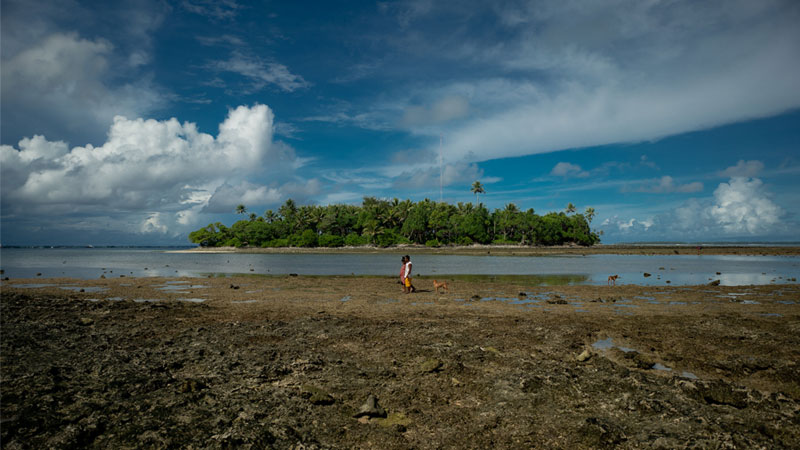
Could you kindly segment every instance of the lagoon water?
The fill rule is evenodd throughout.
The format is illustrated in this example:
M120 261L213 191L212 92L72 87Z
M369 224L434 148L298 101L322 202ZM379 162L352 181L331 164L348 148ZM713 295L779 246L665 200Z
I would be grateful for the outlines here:
M293 273L305 275L371 275L394 276L399 272L402 250L380 254L291 254L175 253L174 249L132 248L5 248L0 251L0 265L6 278L37 278L67 277L84 279L121 276L203 277L211 275L249 274L254 275L283 275ZM532 279L539 284L606 284L608 275L620 274L619 284L656 285L691 285L706 284L711 280L720 280L722 285L756 285L792 283L789 279L800 277L800 256L634 255L548 256L544 257L510 256L413 255L414 273L433 277L450 275L511 276L526 276L528 284ZM651 277L643 277L644 272L651 273Z

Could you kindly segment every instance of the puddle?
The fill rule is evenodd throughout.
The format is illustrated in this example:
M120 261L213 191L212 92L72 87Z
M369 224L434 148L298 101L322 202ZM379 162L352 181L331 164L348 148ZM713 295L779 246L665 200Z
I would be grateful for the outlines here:
M231 303L238 304L242 304L255 303L259 301L257 300L252 299L250 300L243 300L231 301Z
M510 302L511 304L522 305L530 305L538 303L541 303L542 300L529 298L526 298L522 299L515 299Z
M61 286L60 289L75 292L96 293L105 292L109 290L108 288L104 287L89 287L67 286Z
M184 293L191 289L202 289L210 287L206 285L188 285L188 282L167 282L167 284L159 286L155 286L156 289L164 292L179 293Z
M633 308L638 308L641 306L633 304L629 304L619 303L619 302L613 305L616 307Z
M21 288L25 289L32 288L32 289L39 288L50 287L55 285L49 284L16 284L14 285L9 285L9 287Z
M206 299L202 298L179 298L176 300L181 301L182 301L194 303L201 303L206 301Z
M350 295L346 295L339 300L342 302L346 302L352 299Z
M575 312L586 313L590 312L589 311L584 309L575 309Z
M160 302L164 300L162 299L143 299L139 298L141 299L134 299L134 302L140 303L149 302Z
M105 299L111 301L122 301L125 299L122 297L109 297Z
M634 351L633 349L615 345L612 338L606 338L595 342L591 345L595 349L604 351L613 348L617 348L626 353ZM650 368L653 370L672 372L673 369L660 363L656 363ZM691 372L683 371L680 376L685 378L694 379L698 379L698 377Z
M775 303L790 305L788 304L796 304L796 302L792 300L779 300Z
M599 340L592 344L592 347L598 350L608 350L615 347L626 353L629 352L634 351L634 349L620 346L614 344L612 338L608 338L601 340Z
M655 297L651 296L635 296L634 299L650 301L654 301L655 299Z
M778 313L762 313L761 316L766 317L783 317L783 315Z
M744 300L739 303L744 304L753 305L756 304L760 304L760 302L753 300Z
M672 305L685 305L688 303L681 301L671 301L667 304Z
M514 298L500 297L499 297L485 297L480 300L482 302L496 301L507 302L511 302L519 299Z

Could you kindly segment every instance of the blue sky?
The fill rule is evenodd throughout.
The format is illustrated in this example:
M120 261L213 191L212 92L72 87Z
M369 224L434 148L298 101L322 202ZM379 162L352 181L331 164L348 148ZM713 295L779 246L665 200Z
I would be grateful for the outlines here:
M0 170L3 245L26 244L184 244L188 232L215 221L233 223L239 202L260 215L291 198L302 204L359 203L364 196L474 202L469 186L478 179L488 192L480 200L493 209L510 203L542 213L563 210L567 203L595 208L594 228L604 231L603 242L745 240L752 241L797 240L800 223L800 6L795 1L513 1L259 2L187 0L107 2L2 0L2 92Z

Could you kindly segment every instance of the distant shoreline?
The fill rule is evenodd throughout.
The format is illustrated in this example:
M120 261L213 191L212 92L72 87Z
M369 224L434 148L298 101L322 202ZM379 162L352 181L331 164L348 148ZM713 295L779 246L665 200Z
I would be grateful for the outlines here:
M254 254L364 254L387 253L458 255L533 256L610 254L627 255L698 255L787 256L800 256L800 246L748 245L738 245L726 244L722 245L654 244L615 244L611 245L596 245L591 247L569 246L540 247L479 245L443 247L435 248L411 245L384 248L374 247L346 247L328 248L322 247L306 248L294 247L266 248L246 247L242 248L228 247L199 248L167 251L171 253L231 253Z

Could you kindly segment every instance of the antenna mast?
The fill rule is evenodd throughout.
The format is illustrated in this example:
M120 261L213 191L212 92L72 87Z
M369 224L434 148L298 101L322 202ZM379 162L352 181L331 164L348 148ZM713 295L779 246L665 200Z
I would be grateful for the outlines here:
M443 163L442 148L443 136L444 135L440 134L440 145L439 152L440 174L440 204L443 200Z

